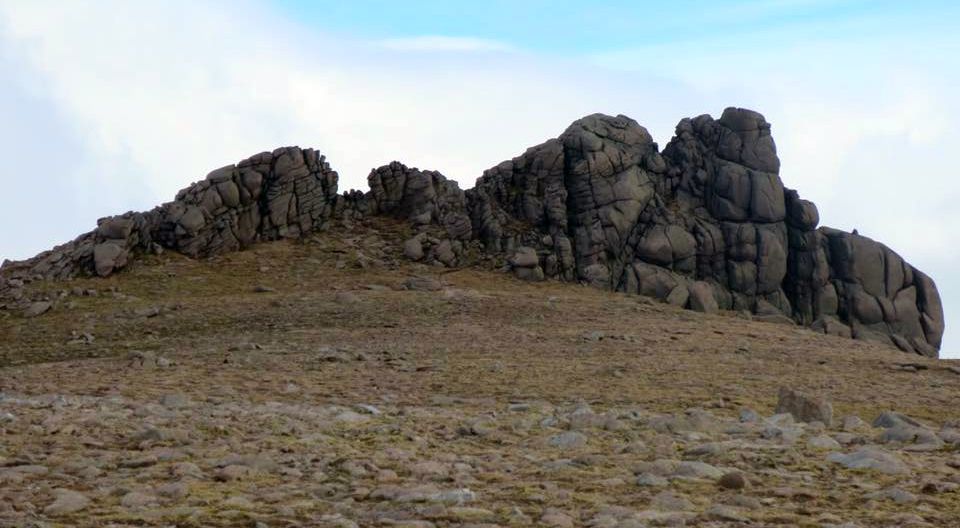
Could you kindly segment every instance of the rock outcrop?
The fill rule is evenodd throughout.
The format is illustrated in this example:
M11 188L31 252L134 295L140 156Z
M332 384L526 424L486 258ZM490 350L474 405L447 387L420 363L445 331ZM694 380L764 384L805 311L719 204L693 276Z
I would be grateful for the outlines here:
M728 107L718 120L706 115L681 120L672 139L662 153L645 128L626 116L589 115L573 123L564 133L484 172L474 188L464 191L437 171L423 171L395 162L370 172L368 193L337 194L337 175L316 151L289 146L213 171L206 179L181 191L174 200L151 211L101 219L96 230L27 261L5 264L2 276L16 281L66 278L80 274L110 275L139 253L173 250L196 258L242 249L258 241L300 237L337 218L385 215L409 222L421 233L404 243L403 252L411 260L434 261L449 266L466 264L464 245L481 243L485 254L500 258L523 280L555 279L655 297L669 303L702 311L743 310L762 320L801 324L825 333L886 342L908 352L937 356L944 328L942 307L934 282L883 244L862 236L820 226L817 207L783 185L769 123L755 111Z

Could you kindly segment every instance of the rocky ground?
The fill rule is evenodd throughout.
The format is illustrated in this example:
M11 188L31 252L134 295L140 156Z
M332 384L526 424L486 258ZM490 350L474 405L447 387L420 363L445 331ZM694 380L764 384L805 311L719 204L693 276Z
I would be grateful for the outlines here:
M144 259L112 278L29 284L29 296L48 299L50 310L32 317L0 311L0 462L0 526L507 526L598 527L685 526L959 526L960 516L960 367L874 345L727 313L706 316L637 297L553 282L524 283L492 270L438 268L406 263L395 251L407 234L399 224L341 229L297 243L277 242L203 262L168 254ZM806 394L781 393L784 386Z

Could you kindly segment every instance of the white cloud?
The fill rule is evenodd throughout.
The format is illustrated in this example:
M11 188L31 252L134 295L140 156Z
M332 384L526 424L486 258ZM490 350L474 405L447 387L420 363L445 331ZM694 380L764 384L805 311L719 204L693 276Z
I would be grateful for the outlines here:
M411 37L386 39L375 42L376 44L385 48L398 51L429 52L495 52L514 51L513 47L505 43L494 40L471 37L456 37L433 35L424 35Z

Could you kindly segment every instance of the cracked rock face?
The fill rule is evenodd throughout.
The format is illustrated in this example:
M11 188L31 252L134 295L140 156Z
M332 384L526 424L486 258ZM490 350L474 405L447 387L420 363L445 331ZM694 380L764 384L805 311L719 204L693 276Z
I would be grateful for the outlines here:
M410 222L421 234L405 243L404 253L413 260L435 261L446 266L464 265L464 244L481 244L486 255L501 258L524 280L556 279L655 297L669 303L701 311L745 310L764 320L802 324L826 333L885 342L908 352L937 356L944 328L942 305L934 282L883 244L859 235L820 226L817 207L783 185L770 124L758 112L728 107L718 120L706 115L681 120L662 153L645 128L626 116L589 115L573 123L562 134L484 172L473 188L465 191L438 172L414 169L397 162L373 170L368 178L370 192L337 195L337 174L315 150L288 146L217 170L178 194L175 200L151 211L101 219L96 230L27 261L5 264L2 275L15 280L61 279L85 273L106 276L121 269L139 253L173 250L192 257L206 257L244 248L258 241L302 237L335 218L384 215ZM442 232L439 238L426 235L434 226Z

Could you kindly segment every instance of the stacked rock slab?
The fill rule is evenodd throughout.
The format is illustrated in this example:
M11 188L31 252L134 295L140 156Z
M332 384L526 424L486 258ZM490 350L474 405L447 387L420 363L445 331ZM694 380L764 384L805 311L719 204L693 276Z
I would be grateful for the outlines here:
M61 279L81 274L108 275L124 267L136 254L167 249L193 257L206 257L244 248L258 241L300 237L325 225L330 219L383 215L409 222L420 233L404 243L403 252L409 259L436 262L449 266L465 264L465 245L480 244L487 255L502 258L522 280L556 279L655 297L672 304L702 311L746 310L759 319L802 324L826 333L887 342L904 350L936 357L944 328L942 307L934 282L885 246L866 237L820 226L817 207L783 185L770 126L758 112L728 107L718 120L706 115L681 120L672 139L662 153L645 128L626 116L589 115L575 122L562 134L484 172L473 189L465 191L438 172L415 169L396 162L373 170L368 178L370 192L337 195L337 175L316 151L291 147L265 152L210 173L206 179L181 191L173 201L146 213L131 213L101 220L96 230L27 261L4 265L2 276L16 280Z
M491 251L510 254L518 277L534 279L545 276L655 297L670 303L704 311L721 309L749 311L764 320L800 323L828 333L887 342L907 351L936 356L944 326L940 302L933 282L882 244L861 236L817 226L820 217L815 205L784 186L779 176L780 164L768 122L759 113L728 107L718 121L706 115L680 121L675 136L661 154L645 129L626 116L591 115L575 122L563 134L485 172L474 188L466 192L475 235Z
M318 228L330 217L337 201L337 175L315 150L289 147L256 155L237 164L214 170L205 179L179 192L175 200L143 213L131 213L99 220L97 229L24 262L7 263L2 269L6 276L30 279L63 279L86 273L107 276L124 267L132 254L170 249L192 257L206 257L244 248L258 241L301 236Z

